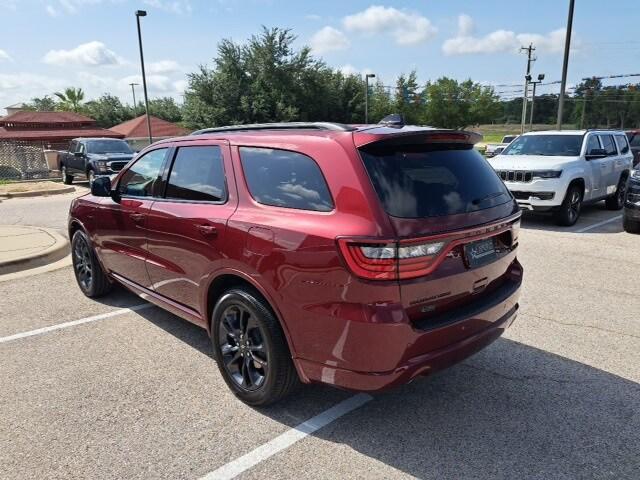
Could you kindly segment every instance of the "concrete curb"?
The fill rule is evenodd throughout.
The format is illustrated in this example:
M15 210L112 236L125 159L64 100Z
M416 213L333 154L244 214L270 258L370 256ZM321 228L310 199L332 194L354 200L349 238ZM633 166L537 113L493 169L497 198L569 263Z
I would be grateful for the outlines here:
M19 279L50 272L64 268L72 265L71 255L69 254L61 260L42 266L25 270L0 275L0 283Z
M6 260L0 262L0 276L11 274L25 270L32 269L56 262L66 257L69 253L69 243L66 238L51 229L40 227L30 227L37 231L43 232L53 238L53 244L45 249Z
M9 192L2 194L0 194L0 198L11 198L34 197L45 196L62 194L71 193L76 191L75 187L71 186L61 186L54 189L38 190L34 190L22 192Z

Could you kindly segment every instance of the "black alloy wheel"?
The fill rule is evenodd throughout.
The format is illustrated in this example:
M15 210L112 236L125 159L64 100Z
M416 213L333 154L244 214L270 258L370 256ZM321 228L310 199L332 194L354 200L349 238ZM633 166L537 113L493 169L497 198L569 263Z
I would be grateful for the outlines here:
M251 311L239 304L235 304L226 308L222 315L222 320L219 324L219 331L218 335L221 354L224 367L237 386L246 391L255 391L263 385L269 370L269 357L267 348L265 344L265 336Z

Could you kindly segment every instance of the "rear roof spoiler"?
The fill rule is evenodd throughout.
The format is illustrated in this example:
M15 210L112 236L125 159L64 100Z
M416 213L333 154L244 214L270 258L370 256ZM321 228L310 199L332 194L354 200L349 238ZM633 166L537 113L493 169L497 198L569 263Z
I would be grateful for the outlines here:
M357 148L372 144L381 145L400 145L436 143L451 144L463 144L474 145L483 139L482 135L475 132L460 130L438 129L426 127L410 127L406 126L401 128L384 126L374 127L375 128L361 130L354 132L354 142Z

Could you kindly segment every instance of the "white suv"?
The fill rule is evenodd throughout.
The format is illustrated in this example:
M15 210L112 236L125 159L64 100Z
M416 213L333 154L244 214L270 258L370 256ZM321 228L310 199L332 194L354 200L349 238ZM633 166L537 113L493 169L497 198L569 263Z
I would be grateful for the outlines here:
M633 162L633 156L625 133L621 131L603 130L582 130L578 131L550 131L526 133L517 138L503 152L489 160L523 210L553 211L558 224L568 226L575 224L580 214L582 204L605 200L607 208L617 211L623 207L627 181Z

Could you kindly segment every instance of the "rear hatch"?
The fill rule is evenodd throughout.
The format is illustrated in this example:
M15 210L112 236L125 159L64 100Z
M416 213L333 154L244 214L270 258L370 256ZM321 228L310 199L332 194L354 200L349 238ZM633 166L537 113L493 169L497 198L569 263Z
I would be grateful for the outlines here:
M400 285L402 301L408 316L417 328L431 329L474 316L474 312L486 310L512 294L519 287L521 271L519 264L515 261L520 212L510 193L490 165L472 146L480 137L476 134L454 131L419 130L395 135L385 135L365 141L360 139L359 152L371 182L396 234L394 239L386 240L384 245L364 245L363 257L378 261L385 257L394 257L395 276Z

